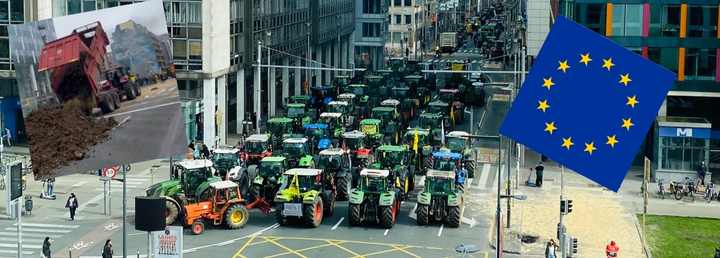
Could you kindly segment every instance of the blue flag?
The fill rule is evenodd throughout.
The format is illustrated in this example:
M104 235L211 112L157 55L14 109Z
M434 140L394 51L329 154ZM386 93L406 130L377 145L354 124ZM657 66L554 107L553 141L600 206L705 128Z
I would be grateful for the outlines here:
M598 183L614 191L618 190L666 95L673 83L675 75L666 69L618 45L605 37L562 17L557 18L532 68L500 129L500 133L519 142Z

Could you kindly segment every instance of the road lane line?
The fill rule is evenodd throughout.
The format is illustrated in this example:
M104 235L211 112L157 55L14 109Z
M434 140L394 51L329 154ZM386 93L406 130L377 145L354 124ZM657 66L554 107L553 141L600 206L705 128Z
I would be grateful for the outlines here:
M173 101L175 102L166 103L152 106L148 107L141 108L129 111L102 116L105 118L108 118L118 116L129 114L133 113L147 110L154 109L171 105L180 104L180 102L178 101Z
M325 247L331 246L334 244L329 243L327 244L317 245L304 248L295 250L297 252L302 252ZM275 254L268 256L264 256L264 258L271 258L283 256L290 254L292 253L290 252L285 252L281 253Z
M387 236L389 232L389 229L386 229L384 232L384 236Z
M444 224L441 224L441 226L437 234L437 235L439 238L442 234L442 232L444 228Z
M327 243L347 252L352 255L358 256L360 254L342 246L339 244L345 243L344 241L340 241L326 240Z
M59 225L51 224L33 223L22 223L22 226L33 227L41 227L58 228L75 229L81 227L78 225ZM17 226L17 222L12 225Z
M74 188L79 187L87 183L87 181L81 181L79 182L72 185L71 184L71 188Z
M331 228L331 231L333 231L343 222L344 218L345 217L341 217L339 221Z
M245 256L241 254L244 249L259 235L266 231L272 230L278 227L279 227L279 223L276 223L270 226L269 226L251 234L241 237L230 240L235 241L250 237L251 239L244 244L235 254L233 257L235 258L240 257L245 257ZM196 250L203 249L214 245L204 245L206 246L195 247ZM182 252L185 253L185 251Z

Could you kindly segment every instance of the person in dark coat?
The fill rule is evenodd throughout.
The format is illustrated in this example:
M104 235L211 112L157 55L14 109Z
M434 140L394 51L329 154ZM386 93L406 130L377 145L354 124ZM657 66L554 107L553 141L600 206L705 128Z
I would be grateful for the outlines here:
M542 161L541 160L535 168L536 178L535 184L537 187L541 187L543 182L543 178L544 168Z
M102 258L111 258L113 257L113 253L112 244L110 239L108 239L105 244L103 248L102 254Z
M204 159L210 159L210 152L208 147L203 143L201 145L201 154Z
M704 181L706 174L707 170L707 166L706 166L704 161L703 161L698 165L697 172L698 180L700 181L699 184L705 186Z
M75 214L75 212L78 206L78 202L76 197L74 193L71 193L65 205L65 207L69 209L70 213L70 220L74 220Z
M51 258L51 254L50 245L51 245L49 237L46 237L43 242L42 249L42 256L45 258Z

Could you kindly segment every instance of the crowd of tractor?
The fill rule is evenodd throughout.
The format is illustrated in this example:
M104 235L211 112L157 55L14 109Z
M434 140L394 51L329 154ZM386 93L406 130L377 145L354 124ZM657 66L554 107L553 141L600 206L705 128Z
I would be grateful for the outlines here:
M166 223L188 226L193 234L200 234L210 225L240 228L249 220L249 210L258 209L261 214L275 216L280 225L299 224L317 228L325 217L333 216L336 202L348 201L347 216L350 226L378 225L385 228L392 228L400 212L400 202L415 200L417 204L416 215L418 225L440 222L450 227L459 227L465 179L474 177L475 167L470 144L471 134L458 130L464 119L464 107L483 105L485 96L481 78L456 74L443 77L422 73L422 63L403 59L391 59L388 66L392 69L357 74L352 77L338 75L331 85L309 88L308 95L292 96L286 105L284 115L267 119L264 132L246 136L238 145L215 148L208 159L189 159L171 162L171 179L147 188L147 196L161 197L166 200ZM416 187L415 176L424 176L424 184Z

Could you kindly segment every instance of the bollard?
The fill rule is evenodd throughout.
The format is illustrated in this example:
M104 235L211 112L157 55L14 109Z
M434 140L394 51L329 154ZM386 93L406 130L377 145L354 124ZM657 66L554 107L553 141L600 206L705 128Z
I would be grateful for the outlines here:
M138 248L137 251L136 257L139 258L140 258L140 252Z
M69 254L69 258L72 258L72 250L68 250Z

